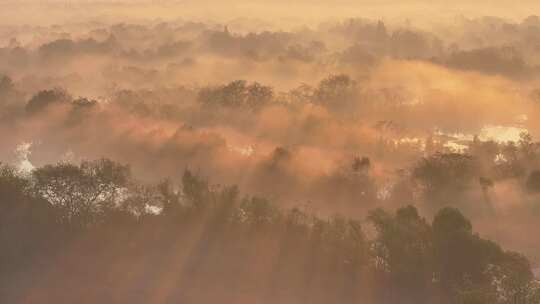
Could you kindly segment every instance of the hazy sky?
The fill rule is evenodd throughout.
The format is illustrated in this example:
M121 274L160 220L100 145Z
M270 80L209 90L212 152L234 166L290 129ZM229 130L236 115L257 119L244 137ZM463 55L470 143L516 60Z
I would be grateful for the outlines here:
M258 0L252 1L240 0L228 1L206 0L81 0L0 0L0 5L4 6L0 11L0 24L30 24L59 23L65 21L78 21L99 19L115 22L131 19L168 19L185 18L203 20L224 20L238 18L256 18L270 21L279 26L286 26L294 23L317 22L330 19L347 17L408 18L420 23L448 20L461 15L468 17L491 15L515 19L533 15L540 11L540 3L536 1L520 1L518 6L515 1L507 0L451 1L435 0L428 1L424 0L362 0L358 1L346 0L297 0L293 1L277 0L271 2Z

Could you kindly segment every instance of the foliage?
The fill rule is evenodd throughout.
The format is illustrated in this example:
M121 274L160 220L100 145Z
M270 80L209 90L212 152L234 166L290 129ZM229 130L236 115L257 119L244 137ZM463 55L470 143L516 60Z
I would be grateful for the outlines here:
M249 84L245 81L241 80L236 80L226 85L214 87L203 88L199 93L198 100L202 103L208 105L217 105L225 107L239 108L246 107L244 108L255 110L273 101L274 95L273 89L271 87L262 85L256 82Z
M156 295L155 284L162 285L168 299L181 302L187 289L193 299L204 300L211 294L226 300L232 299L246 288L254 298L319 303L337 302L406 303L508 303L531 304L538 300L539 288L527 259L516 253L503 251L496 243L483 239L473 233L471 222L456 209L448 208L440 210L431 224L412 206L403 207L392 213L379 209L372 211L367 219L375 229L375 235L368 238L361 221L338 216L323 218L297 208L286 210L278 208L268 199L257 197L240 198L237 187L214 186L191 171L185 171L180 186L167 181L154 185L146 185L133 180L128 167L105 159L77 164L61 163L38 168L29 175L21 175L8 165L0 167L0 243L3 249L0 255L2 298L17 304L28 294L46 296L58 303L67 303L83 294L83 289L91 292L85 302L108 302L111 294L138 303L149 303ZM31 270L45 264L53 266L41 274ZM136 286L143 289L140 297L128 291ZM61 296L54 293L54 286L63 286ZM39 282L43 289L36 289L28 282ZM15 273L23 279L12 281ZM208 293L198 294L203 288Z

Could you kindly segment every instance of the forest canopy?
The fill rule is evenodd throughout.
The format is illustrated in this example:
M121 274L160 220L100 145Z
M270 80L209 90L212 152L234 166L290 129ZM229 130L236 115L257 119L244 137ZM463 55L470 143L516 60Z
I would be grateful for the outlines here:
M347 0L287 1L144 0L0 1L0 303L204 303L521 304L540 304L540 243L535 233L540 227L540 17L534 14L540 7L535 1L435 1L419 0L351 1Z
M3 271L0 275L2 298L9 302L34 302L44 298L56 303L93 303L115 299L137 303L147 303L159 300L188 302L232 301L240 297L245 300L264 299L269 301L326 303L336 301L344 303L366 302L381 303L507 303L537 303L540 299L540 283L534 279L529 261L521 254L506 250L473 232L473 225L458 209L447 207L440 209L431 221L421 216L414 206L404 206L391 213L379 208L371 211L365 221L341 216L321 217L306 209L282 209L266 198L242 195L236 186L215 186L187 169L179 185L166 180L157 184L143 184L134 179L126 166L103 159L79 164L62 163L36 168L31 174L21 175L12 167L3 164L0 171L0 220L2 252L0 258Z

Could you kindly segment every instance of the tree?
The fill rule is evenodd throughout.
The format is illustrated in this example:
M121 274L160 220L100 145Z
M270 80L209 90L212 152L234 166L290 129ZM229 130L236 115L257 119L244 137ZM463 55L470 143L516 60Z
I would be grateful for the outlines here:
M256 110L272 101L274 97L273 89L271 87L262 85L256 82L249 84L243 80L236 80L226 85L204 88L199 92L198 99L200 102L206 105L216 105L233 108L241 108L243 107L247 109Z
M376 267L387 273L391 289L388 295L390 301L396 301L404 295L413 303L427 303L431 292L430 286L433 278L433 264L431 227L424 219L420 217L416 208L411 206L398 209L395 215L391 215L381 210L370 212L369 219L374 225L377 232L377 237L374 244Z
M457 153L437 153L433 155L422 159L413 169L413 178L418 181L423 192L425 199L432 203L448 203L447 199L452 198L456 201L462 200L466 191L472 187L474 178L477 170L477 163L471 156Z
M332 75L320 82L314 93L314 101L319 104L329 107L331 109L338 109L354 101L357 96L357 83L347 75L343 74L338 75Z
M525 257L517 253L511 252L506 252L498 265L490 265L488 272L491 277L491 284L497 299L497 303L506 304L525 304L532 303L533 295L533 279L534 279L529 262Z
M279 216L278 210L267 200L263 198L254 197L250 199L244 199L240 207L242 221L246 222L253 226L254 228L259 229L266 227L278 220Z
M211 202L211 192L208 184L206 181L195 175L189 170L186 170L183 175L182 180L182 190L183 194L187 201L189 203L193 206L198 209L202 209L207 204Z
M119 196L119 191L126 186L130 175L128 167L105 159L94 161L85 161L78 165L67 163L60 163L56 165L49 165L36 169L33 173L35 192L40 196L49 201L52 205L61 210L62 216L61 221L66 224L72 224L83 228L95 223L101 213L114 206Z
M216 186L187 170L179 187L169 180L156 185L140 183L130 178L128 168L109 160L85 161L79 165L62 163L38 168L32 175L21 175L13 167L0 165L0 290L2 300L17 304L20 299L37 299L44 296L56 303L70 303L82 294L88 295L87 301L106 303L112 294L99 292L108 288L114 291L114 296L138 303L163 300L182 303L186 295L173 292L178 282L191 291L202 289L204 296L194 292L188 298L201 302L213 302L215 292L221 300L237 299L238 293L248 289L256 297L271 301L323 303L361 303L446 304L538 304L540 299L540 283L534 279L529 261L520 254L503 250L495 243L473 234L472 223L456 208L443 208L436 214L431 226L413 205L390 212L379 209L370 212L368 219L375 229L369 239L360 221L342 216L320 217L294 208L284 210L266 198L248 197L240 200L237 186ZM152 214L144 211L147 206L163 206L163 212ZM144 289L134 298L131 292L135 287ZM281 151L276 157L286 157L286 151ZM162 286L157 295L153 293L157 285ZM29 290L38 297L28 298Z
M72 101L72 97L65 90L58 88L50 90L44 90L39 92L32 97L27 103L26 108L27 113L32 114L38 113L53 104L64 104L68 103Z
M435 277L443 292L455 301L466 303L490 303L495 297L495 291L491 288L492 280L488 270L494 265L500 265L506 255L497 244L491 241L483 239L472 233L472 226L470 221L463 216L460 211L454 208L444 208L437 213L432 224L434 240L434 255L436 266Z
M245 102L248 107L252 109L257 109L265 105L270 103L274 97L274 93L272 87L262 85L256 82L255 82L245 88L247 89L247 94Z
M4 272L9 272L9 269L19 269L24 266L24 261L29 258L34 256L41 252L43 255L49 249L45 244L51 244L55 241L55 237L58 232L56 225L58 214L54 208L46 201L38 197L33 196L31 190L31 181L24 176L18 174L16 169L12 167L0 164L0 248L0 268Z

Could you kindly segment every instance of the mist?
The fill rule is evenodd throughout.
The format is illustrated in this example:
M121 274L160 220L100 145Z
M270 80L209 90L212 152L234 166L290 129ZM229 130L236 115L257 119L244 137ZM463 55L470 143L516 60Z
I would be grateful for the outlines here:
M260 1L52 1L0 1L0 166L1 242L14 248L0 258L10 269L0 296L13 303L67 303L84 295L82 286L89 285L87 302L175 302L210 303L223 299L228 303L267 302L292 303L539 303L540 244L534 232L540 230L540 124L540 20L537 2L482 1L447 4L441 1L274 1L271 5ZM33 279L39 267L49 264L47 271ZM85 255L95 247L95 257Z

